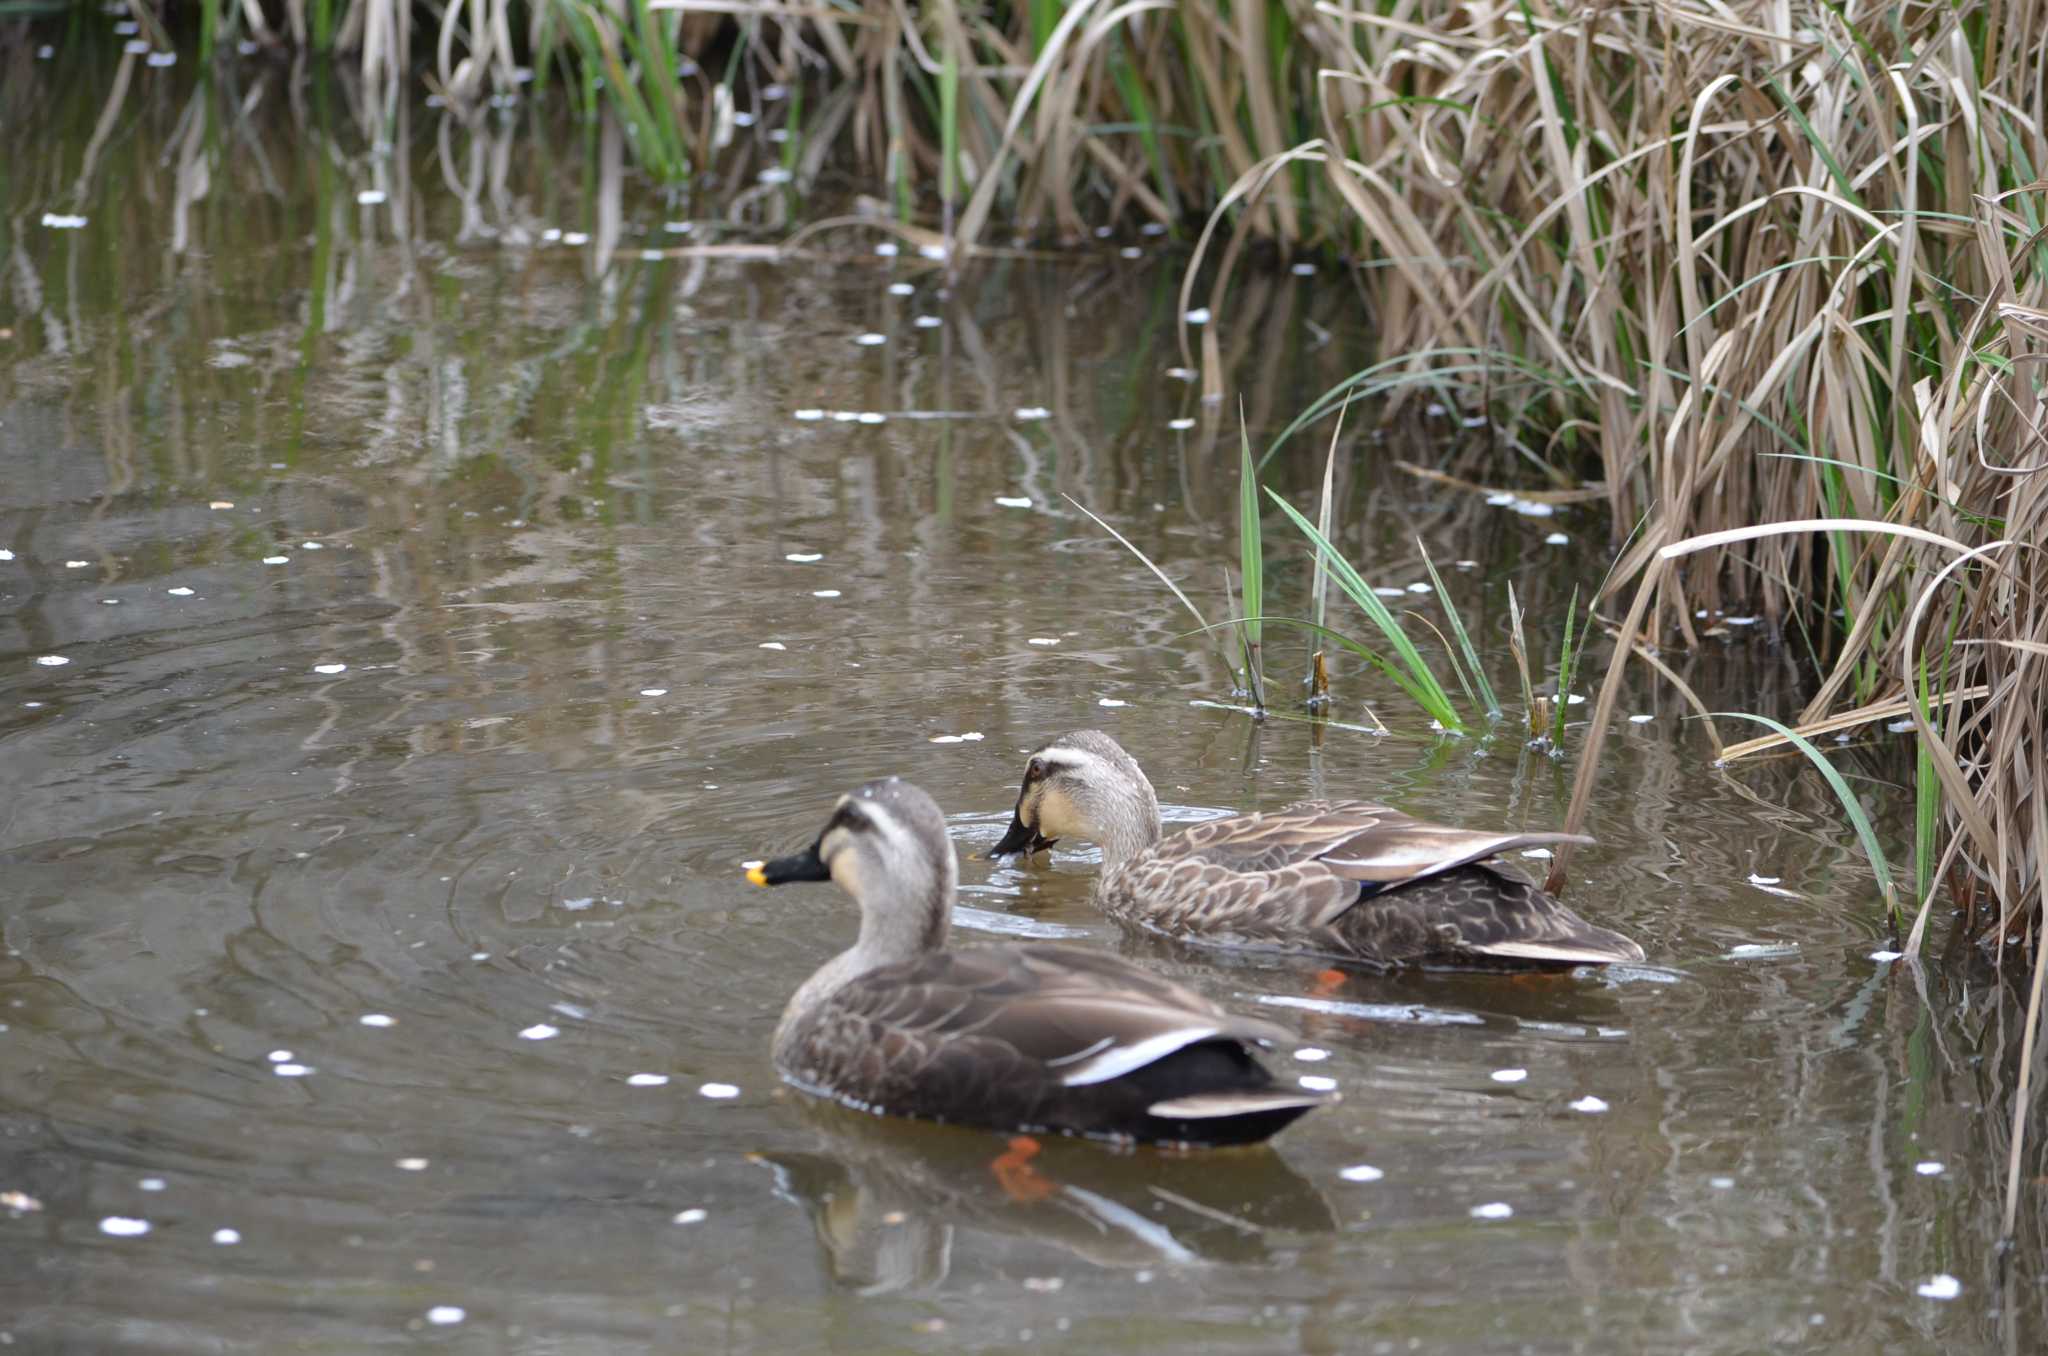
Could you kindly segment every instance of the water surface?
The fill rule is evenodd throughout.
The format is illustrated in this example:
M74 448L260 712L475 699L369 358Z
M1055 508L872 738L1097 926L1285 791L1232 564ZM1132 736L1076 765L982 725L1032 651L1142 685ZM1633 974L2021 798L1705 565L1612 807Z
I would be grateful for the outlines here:
M1871 878L1820 790L1783 762L1719 773L1669 690L1637 686L1615 736L1571 902L1644 943L1648 965L1578 978L1358 976L1327 994L1310 963L1231 960L1124 938L1089 908L1090 855L989 865L1028 748L1068 727L1107 728L1144 760L1176 820L1324 794L1380 797L1432 818L1546 828L1562 818L1571 769L1497 737L1444 739L1381 677L1339 664L1337 727L1232 713L1224 664L1147 572L1065 501L1105 514L1220 618L1235 529L1235 418L1180 377L1178 267L1163 242L944 273L878 228L847 226L790 262L676 251L752 237L804 203L752 188L669 203L584 189L578 136L406 112L393 157L369 155L343 90L292 102L274 71L222 90L142 67L94 147L113 67L21 68L6 133L0 331L0 873L0 1186L41 1206L0 1215L0 1335L29 1350L276 1351L431 1341L482 1351L1062 1350L1699 1352L2032 1349L2044 1334L2035 1153L2015 1252L1994 1250L2017 1034L1989 976L1957 964L1923 981L1885 961ZM750 890L739 864L809 840L840 790L887 772L913 777L953 813L965 888L959 941L1046 934L1122 950L1295 1033L1272 1062L1346 1095L1265 1150L1185 1159L1054 1144L1046 1200L1010 1201L985 1169L1000 1138L820 1110L777 1086L765 1043L789 990L853 934L851 908L828 887ZM1356 413L1341 456L1339 534L1376 585L1422 581L1417 536L1445 566L1505 692L1510 583L1551 655L1572 585L1598 580L1607 524L1591 512L1530 518L1396 467L1421 458L1477 482L1518 478L1512 459L1424 404ZM1256 444L1372 353L1353 279L1329 264L1248 279L1223 344ZM1801 679L1760 627L1732 626L1680 665L1711 703L1789 713ZM1273 612L1305 611L1303 560L1274 516ZM1270 482L1307 507L1322 467L1307 448L1275 462ZM1275 691L1296 692L1302 644L1274 638ZM1882 809L1884 759L1859 782Z

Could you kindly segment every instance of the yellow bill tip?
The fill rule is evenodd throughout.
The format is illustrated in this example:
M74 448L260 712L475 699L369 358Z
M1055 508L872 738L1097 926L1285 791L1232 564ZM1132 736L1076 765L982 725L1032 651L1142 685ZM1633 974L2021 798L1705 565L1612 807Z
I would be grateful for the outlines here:
M763 864L756 864L749 867L744 876L749 882L757 886L765 887L769 885L765 872Z

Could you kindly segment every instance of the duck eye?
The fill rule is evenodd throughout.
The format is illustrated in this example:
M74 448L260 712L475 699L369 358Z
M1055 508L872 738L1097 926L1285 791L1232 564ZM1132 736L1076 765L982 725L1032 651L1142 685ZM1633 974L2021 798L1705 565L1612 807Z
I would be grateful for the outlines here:
M1038 758L1033 758L1028 764L1026 774L1026 782L1041 780L1045 774L1044 764Z

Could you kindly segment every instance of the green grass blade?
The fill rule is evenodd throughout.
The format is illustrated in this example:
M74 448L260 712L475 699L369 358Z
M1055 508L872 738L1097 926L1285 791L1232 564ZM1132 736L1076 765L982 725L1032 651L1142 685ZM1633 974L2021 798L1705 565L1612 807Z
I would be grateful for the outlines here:
M1255 704L1261 706L1259 676L1262 655L1263 563L1258 475L1253 463L1242 408L1240 412L1241 475L1240 492L1240 572L1245 618L1242 629L1246 668Z
M1483 705L1490 719L1498 719L1502 713L1496 694L1489 681L1464 622L1426 548L1418 536L1416 541L1432 584L1449 623L1452 633L1477 690L1476 700Z
M1412 682L1411 693L1433 719L1449 731L1463 733L1465 727L1445 689L1406 634L1397 619L1338 550L1308 520L1276 493L1267 493L1327 560L1333 577L1385 637L1405 667Z
M1892 926L1896 931L1901 923L1901 909L1891 868L1868 816L1835 766L1810 740L1774 719L1757 714L1737 712L1714 712L1714 718L1740 718L1764 725L1797 747L1822 773L1851 822L1878 882Z
M1578 654L1574 647L1574 630L1578 607L1579 591L1576 584L1566 613L1564 634L1561 646L1551 740L1553 748L1561 750L1570 697L1570 687L1574 677Z

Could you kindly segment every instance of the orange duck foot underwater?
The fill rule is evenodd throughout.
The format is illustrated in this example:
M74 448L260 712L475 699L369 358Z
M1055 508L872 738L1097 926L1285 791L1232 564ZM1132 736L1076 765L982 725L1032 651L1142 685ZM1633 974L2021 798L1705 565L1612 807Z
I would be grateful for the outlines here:
M1098 906L1119 922L1191 942L1249 946L1340 958L1382 967L1414 965L1493 970L1554 969L1643 960L1642 948L1622 934L1588 922L1499 859L1500 854L1530 846L1592 841L1579 835L1476 831L1425 823L1386 806L1350 801L1306 801L1274 812L1212 820L1164 837L1156 794L1135 760L1106 733L1081 731L1060 736L1030 756L1011 827L990 855L1035 851L1069 836L1100 844L1104 863L1095 893Z

